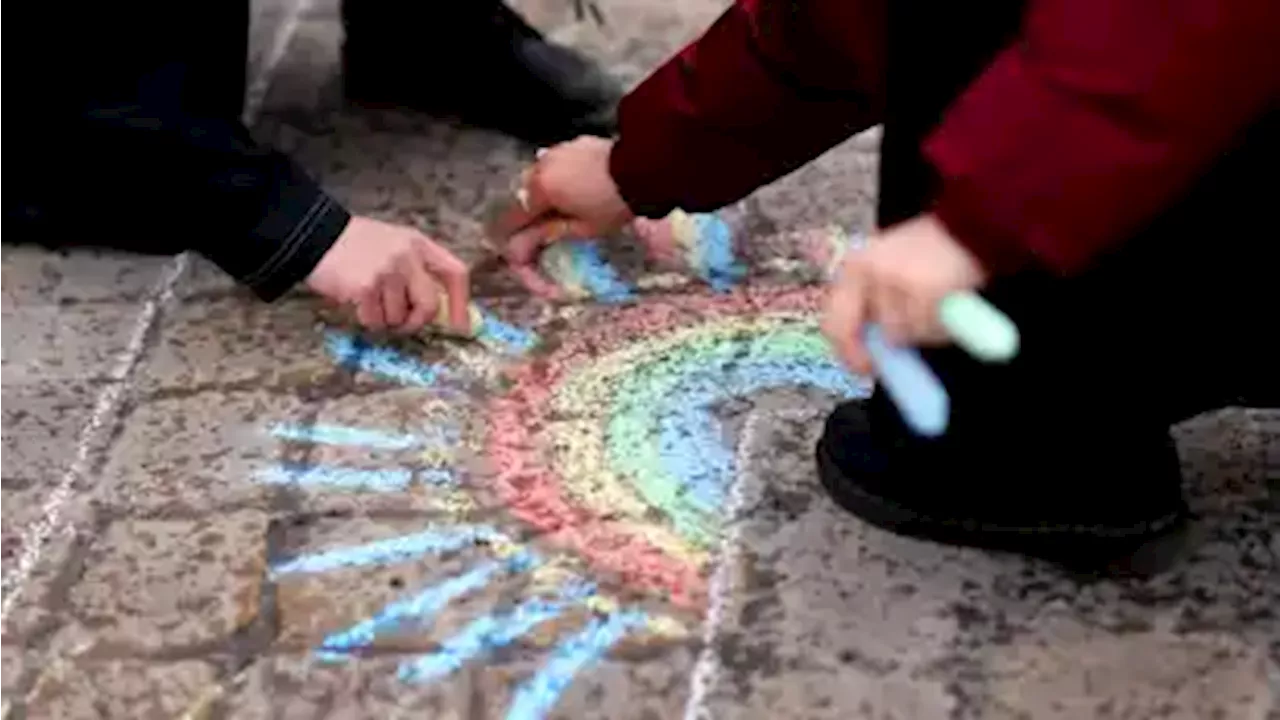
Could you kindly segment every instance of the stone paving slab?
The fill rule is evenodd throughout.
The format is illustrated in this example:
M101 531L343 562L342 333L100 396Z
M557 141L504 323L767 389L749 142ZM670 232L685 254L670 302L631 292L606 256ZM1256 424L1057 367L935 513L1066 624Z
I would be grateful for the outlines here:
M128 345L136 328L138 308L135 304L106 302L63 306L57 305L26 305L5 307L2 318L4 358L3 376L6 385L45 381L101 380L110 378L115 370L117 358Z
M170 390L192 393L202 388L273 387L307 384L329 373L332 367L324 356L324 335L316 317L318 303L310 298L290 298L268 305L237 295L221 297L197 297L178 301L166 309L158 324L158 340L148 351L137 374L137 392L148 395Z
M59 381L37 380L20 384L4 383L3 388L3 442L5 487L25 488L33 483L53 483L70 462L69 449L76 446L82 428L89 418L100 386L93 381Z
M67 253L52 252L38 247L5 245L3 249L3 296L6 307L37 305L54 305L108 301L126 302L140 299L148 293L161 276L164 266L171 258L160 256L141 256L111 251L79 250Z
M1273 555L1266 550L1275 516L1260 509L1266 494L1258 455L1230 453L1230 466L1213 465L1222 449L1253 445L1261 440L1249 432L1249 413L1234 411L1202 417L1179 428L1184 439L1214 437L1211 454L1189 441L1183 444L1189 478L1213 476L1216 483L1190 485L1201 543L1184 563L1156 578L1081 584L1049 567L1008 556L948 548L894 536L851 519L819 492L807 457L777 451L801 436L813 441L819 415L801 414L760 423L759 437L744 437L744 451L754 458L740 480L744 511L737 521L741 552L724 556L731 573L719 624L710 631L715 652L706 660L715 669L707 690L707 717L1095 717L1264 718L1280 707L1275 685L1280 672L1280 626L1272 609L1280 599Z
M512 659L462 671L445 684L407 686L397 679L397 658L376 657L358 664L328 664L289 656L273 658L254 667L221 704L227 716L249 720L308 718L468 718L501 716L512 699L513 690L536 673L536 665ZM547 718L615 718L653 720L678 716L682 709L681 690L687 679L682 670L692 661L688 649L678 649L672 653L623 662L605 661L591 679L576 683L563 700L562 706Z
M822 416L840 394L802 337L817 293L782 284L816 279L801 250L827 224L863 231L872 225L877 133L870 131L722 213L752 268L750 285L727 298L613 249L605 254L642 295L638 306L542 304L523 296L503 274L482 267L475 288L487 312L541 340L527 356L458 343L408 341L360 334L298 294L264 308L203 260L191 259L160 308L134 370L43 548L3 625L5 717L166 717L170 718L433 717L769 718L1280 717L1279 627L1280 412L1226 411L1176 428L1200 533L1185 565L1152 580L1082 584L1035 563L897 538L847 518L816 489L809 452ZM533 150L493 134L408 114L339 109L334 0L310 3L266 90L260 134L294 155L355 211L419 225L473 259L485 257L481 220L504 200ZM106 371L169 261L90 252L62 255L4 248L4 576L15 566L12 539L45 515L48 483L65 473ZM572 22L568 0L520 0L532 20L635 81L713 19L723 2L609 1L606 28ZM299 2L258 0L252 66L272 60L268 42ZM704 532L707 517L732 517L726 534ZM644 415L675 397L680 414ZM756 322L759 314L789 317L779 325Z
M102 717L137 718L141 720L169 720L180 716L214 680L216 670L208 664L198 661L184 661L156 664L133 660L111 660L99 662L70 663L48 669L32 692L26 709L27 717L52 719Z
M274 419L292 414L302 403L292 396L257 390L241 392L210 392L141 401L124 416L120 436L106 456L95 493L102 503L123 513L157 515L176 513L190 517L225 507L260 506L266 502L266 489L252 478L277 451L279 442L265 431Z
M89 549L83 574L69 594L70 612L94 632L94 654L123 654L217 646L231 635L247 627L260 612L261 585L267 561L267 516L257 511L242 511L195 520L121 520L111 523Z

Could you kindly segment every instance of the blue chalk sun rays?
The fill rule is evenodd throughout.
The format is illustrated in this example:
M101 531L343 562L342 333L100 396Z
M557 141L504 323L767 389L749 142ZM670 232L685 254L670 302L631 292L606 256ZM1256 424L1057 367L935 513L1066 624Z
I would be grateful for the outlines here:
M395 599L368 618L329 633L313 652L323 662L343 662L369 653L381 637L432 629L443 610L508 578L535 572L548 563L541 555L490 525L448 523L429 525L416 532L362 543L328 548L276 560L269 569L273 578L376 568L440 559L480 547L489 557L448 578ZM439 643L434 651L406 657L399 663L398 678L409 683L440 682L473 661L477 662L573 609L591 607L590 619L575 630L571 625L536 673L516 688L506 716L523 720L546 717L581 670L601 660L620 639L650 621L644 611L621 608L599 614L595 585L582 578L564 573L549 595L532 597L475 617ZM457 492L457 479L449 467L368 469L284 461L257 472L256 481L273 487L340 492L403 492L417 482L443 492ZM458 432L450 428L411 433L348 425L279 423L266 429L271 436L290 443L358 447L386 451L433 451L458 443ZM375 347L337 331L328 333L325 345L339 364L397 384L430 387L449 381L455 369L429 364L388 348ZM529 338L517 329L498 327L494 337L511 346L528 346Z

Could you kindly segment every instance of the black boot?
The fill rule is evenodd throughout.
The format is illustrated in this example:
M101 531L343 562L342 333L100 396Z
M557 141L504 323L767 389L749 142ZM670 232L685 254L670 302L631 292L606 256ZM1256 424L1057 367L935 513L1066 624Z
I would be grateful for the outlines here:
M883 396L843 404L830 417L816 451L820 482L839 505L869 523L897 533L944 543L1010 551L1050 560L1078 573L1151 573L1165 568L1180 552L1184 535L1186 514L1177 455L1168 434L1129 438L1106 447L1073 447L1066 438L1038 437L1035 428L994 428L976 433L972 424L933 441L913 436Z
M344 51L346 93L349 99L360 104L407 108L455 118L472 125L496 129L531 143L548 144L585 134L609 136L615 132L615 108L623 93L620 85L582 55L547 41L514 12L498 0L471 0L455 3L348 0L342 5L347 34Z

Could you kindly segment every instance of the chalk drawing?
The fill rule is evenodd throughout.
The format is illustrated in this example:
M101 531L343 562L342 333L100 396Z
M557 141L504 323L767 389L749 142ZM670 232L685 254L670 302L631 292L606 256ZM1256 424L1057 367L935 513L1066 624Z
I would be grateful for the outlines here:
M462 575L430 587L410 598L388 605L373 617L341 632L332 634L325 638L316 654L323 659L340 660L357 649L368 647L378 635L384 634L409 620L420 626L429 625L438 613L452 602L487 585L499 572L522 572L532 568L540 560L530 553L523 552L511 556L502 562L494 561L477 566Z
M389 432L375 429L341 425L281 423L273 426L268 430L270 434L282 440L312 444L344 446L359 446L373 449L404 450L423 446L426 442L424 438L414 435Z
M537 720L546 716L553 708L571 681L582 668L599 661L609 649L628 632L645 625L649 618L645 613L634 610L612 614L604 618L593 618L586 628L564 641L555 649L551 658L532 679L518 688L507 715L508 720Z
M577 581L563 588L552 599L534 598L525 601L507 613L481 616L445 642L438 652L428 654L400 666L399 675L402 680L428 682L450 674L475 657L510 644L539 625L553 619L595 592L594 584Z
M771 387L812 386L846 398L868 394L870 383L845 375L829 356L812 319L819 289L735 289L722 295L653 299L612 312L608 320L567 336L555 352L515 372L513 389L491 400L486 422L490 434L486 454L499 470L492 486L513 516L550 535L601 571L622 576L632 585L654 590L677 604L697 608L704 602L707 543L715 532L715 515L709 508L734 469L731 455L714 449L719 430L709 412L716 403ZM652 510L663 512L670 524L653 523ZM531 435L529 428L544 428L550 442ZM690 327L690 310L702 320ZM554 447L550 464L543 448Z
M739 468L717 414L723 403L777 388L807 387L842 398L866 396L870 383L846 374L831 358L815 327L818 288L738 286L745 272L733 257L727 226L694 218L685 229L701 239L687 263L716 293L654 296L639 293L636 288L671 284L622 281L592 243L570 243L565 274L582 293L617 305L589 311L566 307L564 318L597 312L543 352L540 337L484 311L479 345L449 347L437 364L336 331L326 334L326 347L338 365L394 384L422 388L435 404L443 394L479 384L489 393L458 412L470 415L476 428L464 437L455 421L424 414L424 426L408 434L357 426L280 423L268 431L286 442L422 451L419 465L376 469L280 462L257 473L259 482L287 488L388 493L423 491L468 498L470 479L460 482L453 460L464 444L487 462L483 497L500 502L506 520L466 521L463 510L406 534L282 557L271 565L272 578L384 568L433 558L483 556L449 577L408 592L348 626L330 629L314 650L318 660L345 662L373 651L380 638L434 630L444 610L503 583L525 587L520 596L476 611L429 652L404 656L396 675L409 684L439 681L544 627L553 633L543 664L515 688L506 717L524 720L546 717L582 670L601 661L618 642L634 632L683 637L690 628L675 616L629 606L598 586L598 578L700 616L707 608L706 576L720 537L723 507L738 502L729 490ZM517 537L531 529L540 538L536 550Z
M317 466L298 463L282 463L264 469L256 474L257 481L270 485L293 485L301 487L313 487L317 486L355 490L383 492L407 488L413 479L413 471L406 469L384 469L364 470L348 468Z
M369 345L358 337L346 332L330 331L326 335L326 347L331 355L342 367L362 371L384 380L412 386L429 387L435 385L450 371L441 364L425 363L404 353L389 348Z
M767 436L762 422L767 413L757 411L748 414L740 434L740 439L735 454L745 471L728 487L724 505L718 560L713 569L709 584L707 609L703 622L702 646L692 672L689 695L685 704L684 720L709 720L708 699L721 674L720 643L725 624L725 615L730 599L738 588L735 580L744 566L742 537L746 510L761 501L762 489L769 481L746 467L751 456L768 450L762 441ZM807 417L794 411L770 412L766 415L772 419L788 419L795 423Z
M632 300L636 297L634 289L630 284L621 279L617 272L601 255L599 240L577 240L557 243L545 249L540 259L541 269L572 298L591 298L604 303L620 303Z
M457 550L475 543L498 538L501 534L486 526L464 525L454 525L362 544L343 547L291 559L273 565L272 574L277 576L295 573L319 573L341 568L385 564L405 561L427 554L438 554Z
M742 280L747 270L735 257L732 234L727 224L715 214L692 214L674 213L671 220L676 239L686 250L687 263L702 279L716 291L725 292Z
M492 313L481 309L481 324L476 339L488 348L508 354L519 355L526 353L534 349L539 341L537 334L526 329L515 326L502 320Z
M12 570L0 575L0 625L4 624L28 580L41 558L46 544L58 534L72 538L83 529L64 517L65 506L75 495L78 487L89 474L92 467L95 443L114 427L123 399L127 396L128 384L146 349L146 339L162 314L161 309L172 299L177 282L186 272L190 257L189 253L182 253L169 263L160 278L152 288L135 320L125 348L118 354L106 380L98 392L86 423L79 430L71 463L42 502L38 519L23 528L17 542L20 554Z

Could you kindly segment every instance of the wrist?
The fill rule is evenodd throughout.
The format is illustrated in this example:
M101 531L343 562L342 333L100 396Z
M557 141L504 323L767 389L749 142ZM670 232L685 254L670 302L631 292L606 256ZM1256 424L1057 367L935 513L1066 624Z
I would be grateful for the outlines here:
M1005 236L985 218L977 203L971 202L959 192L944 190L932 209L930 214L950 238L973 258L985 276L1010 275L1034 263L1035 257L1026 246L1015 238Z
M963 268L966 282L976 287L986 283L990 273L982 257L972 251L935 212L929 212L920 216L920 220L925 224L926 231L940 242L947 250L947 254L955 259L957 268Z
M656 220L665 217L677 207L676 203L668 199L655 197L649 189L657 185L646 171L644 159L636 155L628 144L621 138L611 146L608 162L608 172L620 201L631 218L639 217Z

